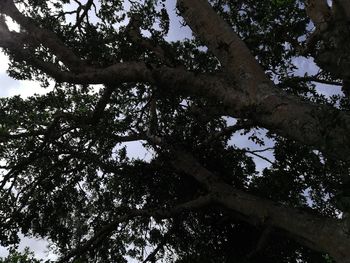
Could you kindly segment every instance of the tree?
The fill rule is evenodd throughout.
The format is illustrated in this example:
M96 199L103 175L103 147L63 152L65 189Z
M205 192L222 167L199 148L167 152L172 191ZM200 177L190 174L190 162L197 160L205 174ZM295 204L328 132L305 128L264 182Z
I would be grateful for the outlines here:
M41 82L44 87L54 81L54 89L46 94L25 99L14 97L1 99L1 148L2 167L0 240L2 245L8 246L18 244L18 233L48 238L60 256L59 262L126 262L126 256L145 262L167 261L180 262L262 262L350 262L350 241L347 214L350 209L349 176L350 149L349 80L349 38L350 0L334 0L331 7L326 1L270 0L259 1L221 0L177 0L177 14L192 31L195 37L178 41L167 41L170 20L165 1L150 0L136 1L2 0L0 4L0 45L10 58L9 75L17 79L33 79ZM124 142L141 141L153 154L151 160L129 159ZM316 75L296 76L295 57L312 57L320 69ZM262 149L254 151L232 145L229 138L245 133ZM274 160L270 160L271 166L258 173L252 156L260 156L266 150L273 150ZM343 93L329 98L318 93L314 83L324 83L342 87ZM10 30L7 22L11 18L21 27L18 31ZM267 139L275 141L273 149L262 147ZM266 131L266 136L259 135L259 131Z
M18 253L18 252L14 250L10 251L10 254L5 258L0 258L0 262L3 263L40 263L44 261L36 259L34 257L34 253L32 252L30 252L29 248L25 248L24 252L22 253Z

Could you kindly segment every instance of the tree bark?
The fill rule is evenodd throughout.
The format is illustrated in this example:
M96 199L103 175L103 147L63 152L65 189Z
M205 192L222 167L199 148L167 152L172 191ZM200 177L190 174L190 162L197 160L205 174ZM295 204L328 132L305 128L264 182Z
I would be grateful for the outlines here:
M298 141L304 144L312 146L327 153L332 156L350 162L350 116L333 108L310 103L296 97L288 95L276 88L272 82L266 75L261 67L252 55L245 44L227 24L212 8L207 0L178 0L177 5L184 18L193 31L205 42L210 51L214 53L223 65L229 77L235 80L236 86L231 86L231 93L244 93L247 97L246 104L249 104L246 114L260 125L281 135ZM224 96L220 96L225 106L232 109L232 104L224 100ZM235 112L230 112L234 117L241 117ZM217 92L217 97L223 94Z
M11 50L18 59L22 59L56 79L56 81L80 84L102 84L119 82L149 82L167 89L171 88L183 93L202 97L220 102L223 106L222 114L234 117L251 119L257 124L283 136L290 138L320 150L335 158L350 162L350 115L333 108L304 101L300 98L288 95L276 88L266 75L246 46L226 23L223 19L218 16L206 0L178 0L178 6L182 15L193 30L197 34L204 40L208 47L218 58L224 67L226 73L213 76L192 73L182 68L174 68L166 66L152 68L141 62L129 62L117 63L105 68L99 68L90 66L80 59L53 33L46 29L39 28L27 18L20 14L11 0L0 3L0 12L10 16L28 31L20 33L9 31L4 23L0 21L0 46ZM66 72L53 64L32 56L22 48L22 44L36 45L39 40L71 70Z
M288 208L278 203L240 191L225 183L219 180L217 176L199 164L193 156L186 152L177 150L175 153L173 164L176 169L180 170L191 176L207 188L217 203L228 209L243 215L247 218L248 223L254 221L260 224L275 227L283 230L287 232L298 242L320 252L327 252L338 262L346 263L350 262L350 236L343 221L339 220L312 215L298 209Z

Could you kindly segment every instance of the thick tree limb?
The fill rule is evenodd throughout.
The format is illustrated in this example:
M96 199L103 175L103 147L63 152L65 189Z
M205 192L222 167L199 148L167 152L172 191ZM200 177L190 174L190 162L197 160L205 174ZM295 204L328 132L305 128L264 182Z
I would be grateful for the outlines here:
M339 220L312 215L300 210L285 207L278 203L240 191L223 182L215 175L198 163L192 155L179 149L175 154L173 164L177 169L181 170L194 178L205 186L212 194L217 202L229 210L235 211L249 218L255 218L263 225L267 223L271 226L279 228L291 234L297 241L301 241L308 246L319 251L327 252L339 262L350 262L350 238L344 226L344 222Z
M306 11L308 16L312 21L318 30L322 31L326 29L327 25L327 22L330 20L331 16L331 12L330 8L327 3L327 0L307 0L306 3Z
M216 55L227 71L235 81L238 86L230 88L232 93L246 92L247 96L247 101L251 103L250 107L254 109L249 116L260 125L284 136L297 140L302 143L314 146L321 150L346 161L350 162L350 137L348 132L350 129L350 116L329 108L304 102L297 98L288 96L277 89L267 77L263 70L255 59L250 53L244 42L233 31L216 13L209 4L207 0L177 0L178 8L188 24L197 35L201 37L211 51ZM221 94L216 96L220 96L226 106L233 107L228 100L221 96L222 90ZM337 153L333 155L334 149L337 149Z
M0 5L0 12L11 17L13 19L24 29L27 31L26 33L39 42L48 48L69 68L73 71L80 72L81 67L84 63L80 58L76 56L72 50L66 47L62 41L52 32L43 28L37 27L33 21L29 18L23 15L17 8L12 0L4 0Z
M24 17L11 5L12 1L8 0L1 3L0 10L12 16L22 23L28 22L27 33L41 41L57 56L68 65L79 68L79 74L59 69L56 65L42 61L31 56L15 46L13 51L19 53L18 58L24 60L53 77L58 81L80 84L90 84L134 82L146 82L155 84L166 89L170 88L189 95L200 96L219 103L225 108L225 114L240 118L247 118L252 120L258 125L264 127L284 136L314 147L327 153L331 156L350 162L350 115L326 106L322 106L303 101L296 97L287 95L276 88L266 76L261 68L244 44L232 30L212 9L206 0L179 0L178 5L188 23L203 39L214 54L220 59L228 73L211 76L189 72L182 68L160 67L151 67L142 62L130 62L118 63L105 68L97 69L86 66L51 32L34 26L31 21ZM15 42L8 37L9 32L1 33L7 37L4 41L0 37L0 46L11 49L11 44ZM25 39L26 35L16 35L11 33L11 37Z
M333 3L332 8L332 15L333 15L335 20L341 20L350 21L350 1L348 0L333 0L332 3Z

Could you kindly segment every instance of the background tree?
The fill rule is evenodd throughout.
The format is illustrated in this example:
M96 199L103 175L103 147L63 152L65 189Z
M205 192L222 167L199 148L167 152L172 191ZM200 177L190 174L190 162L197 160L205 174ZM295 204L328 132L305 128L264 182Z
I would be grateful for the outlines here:
M268 0L261 1L193 0L177 0L177 14L194 32L193 38L170 42L167 37L170 22L166 1L134 1L2 0L0 4L0 45L10 58L9 75L17 79L30 79L40 81L44 87L54 81L54 89L46 94L23 99L18 96L0 99L0 151L3 170L0 195L0 239L3 246L14 246L19 242L18 233L48 238L59 257L59 262L126 262L127 256L142 262L331 262L350 262L350 241L347 217L349 209L350 118L347 85L349 78L349 36L350 0L334 0L331 7L324 1ZM296 67L293 62L297 56L313 57L320 69L316 75L296 76ZM153 154L151 160L130 159L122 142L141 141ZM315 86L317 82L342 86L344 94L328 98L318 93ZM256 151L237 147L229 139L240 134L251 134L250 139L262 148ZM274 156L271 166L257 173L252 155L258 156L271 149ZM7 23L11 18L20 26L18 31L10 30ZM266 139L275 141L273 149L264 147ZM258 135L263 127L267 136Z
M9 255L5 258L0 258L0 262L3 263L40 263L44 261L40 260L39 260L34 257L34 253L32 252L30 252L29 248L25 248L25 249L22 254L14 250L11 251Z

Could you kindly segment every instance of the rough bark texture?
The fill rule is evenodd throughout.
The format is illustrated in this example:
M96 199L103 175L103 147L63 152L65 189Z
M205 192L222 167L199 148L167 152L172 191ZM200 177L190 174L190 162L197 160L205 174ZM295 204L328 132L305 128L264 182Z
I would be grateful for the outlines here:
M196 34L203 38L209 48L219 59L227 71L227 75L211 76L196 75L181 68L172 68L165 66L158 68L149 68L143 63L134 62L120 63L104 68L97 68L86 66L85 62L76 57L52 32L38 28L18 11L11 1L5 1L1 3L0 10L28 29L28 34L10 32L2 22L0 46L15 49L18 58L25 60L53 77L58 81L80 84L98 84L112 82L129 82L138 81L162 84L185 93L198 95L213 100L221 102L227 110L224 114L242 118L251 118L258 124L279 134L296 140L302 143L323 151L334 157L350 162L350 115L325 106L315 105L311 103L302 101L298 98L288 95L275 88L245 45L234 32L213 10L206 0L178 1L179 9L187 22ZM20 48L21 44L28 43L35 44L38 40L51 50L72 71L63 71L52 64L45 62L27 54Z
M343 222L339 220L324 218L312 215L297 209L287 208L281 204L264 199L236 189L219 180L215 175L200 165L191 154L182 151L177 151L176 158L173 165L193 177L208 189L217 203L228 209L239 213L245 216L251 223L251 219L255 219L258 224L269 225L285 230L298 241L312 248L323 252L327 251L339 262L350 262L349 252L350 250L350 237Z
M187 22L194 32L200 36L210 49L219 59L227 71L230 77L235 80L237 86L232 86L231 93L244 93L247 97L245 104L249 106L246 113L249 117L257 121L260 125L287 137L292 138L303 143L327 152L331 155L349 161L350 143L350 137L348 131L350 127L350 115L325 107L303 102L296 98L287 95L275 88L273 84L267 77L264 72L243 42L234 32L214 11L206 0L178 0L178 6ZM217 92L224 104L230 109L230 101L225 101L223 92ZM234 116L238 117L236 112L230 112ZM242 105L242 111L246 108Z

